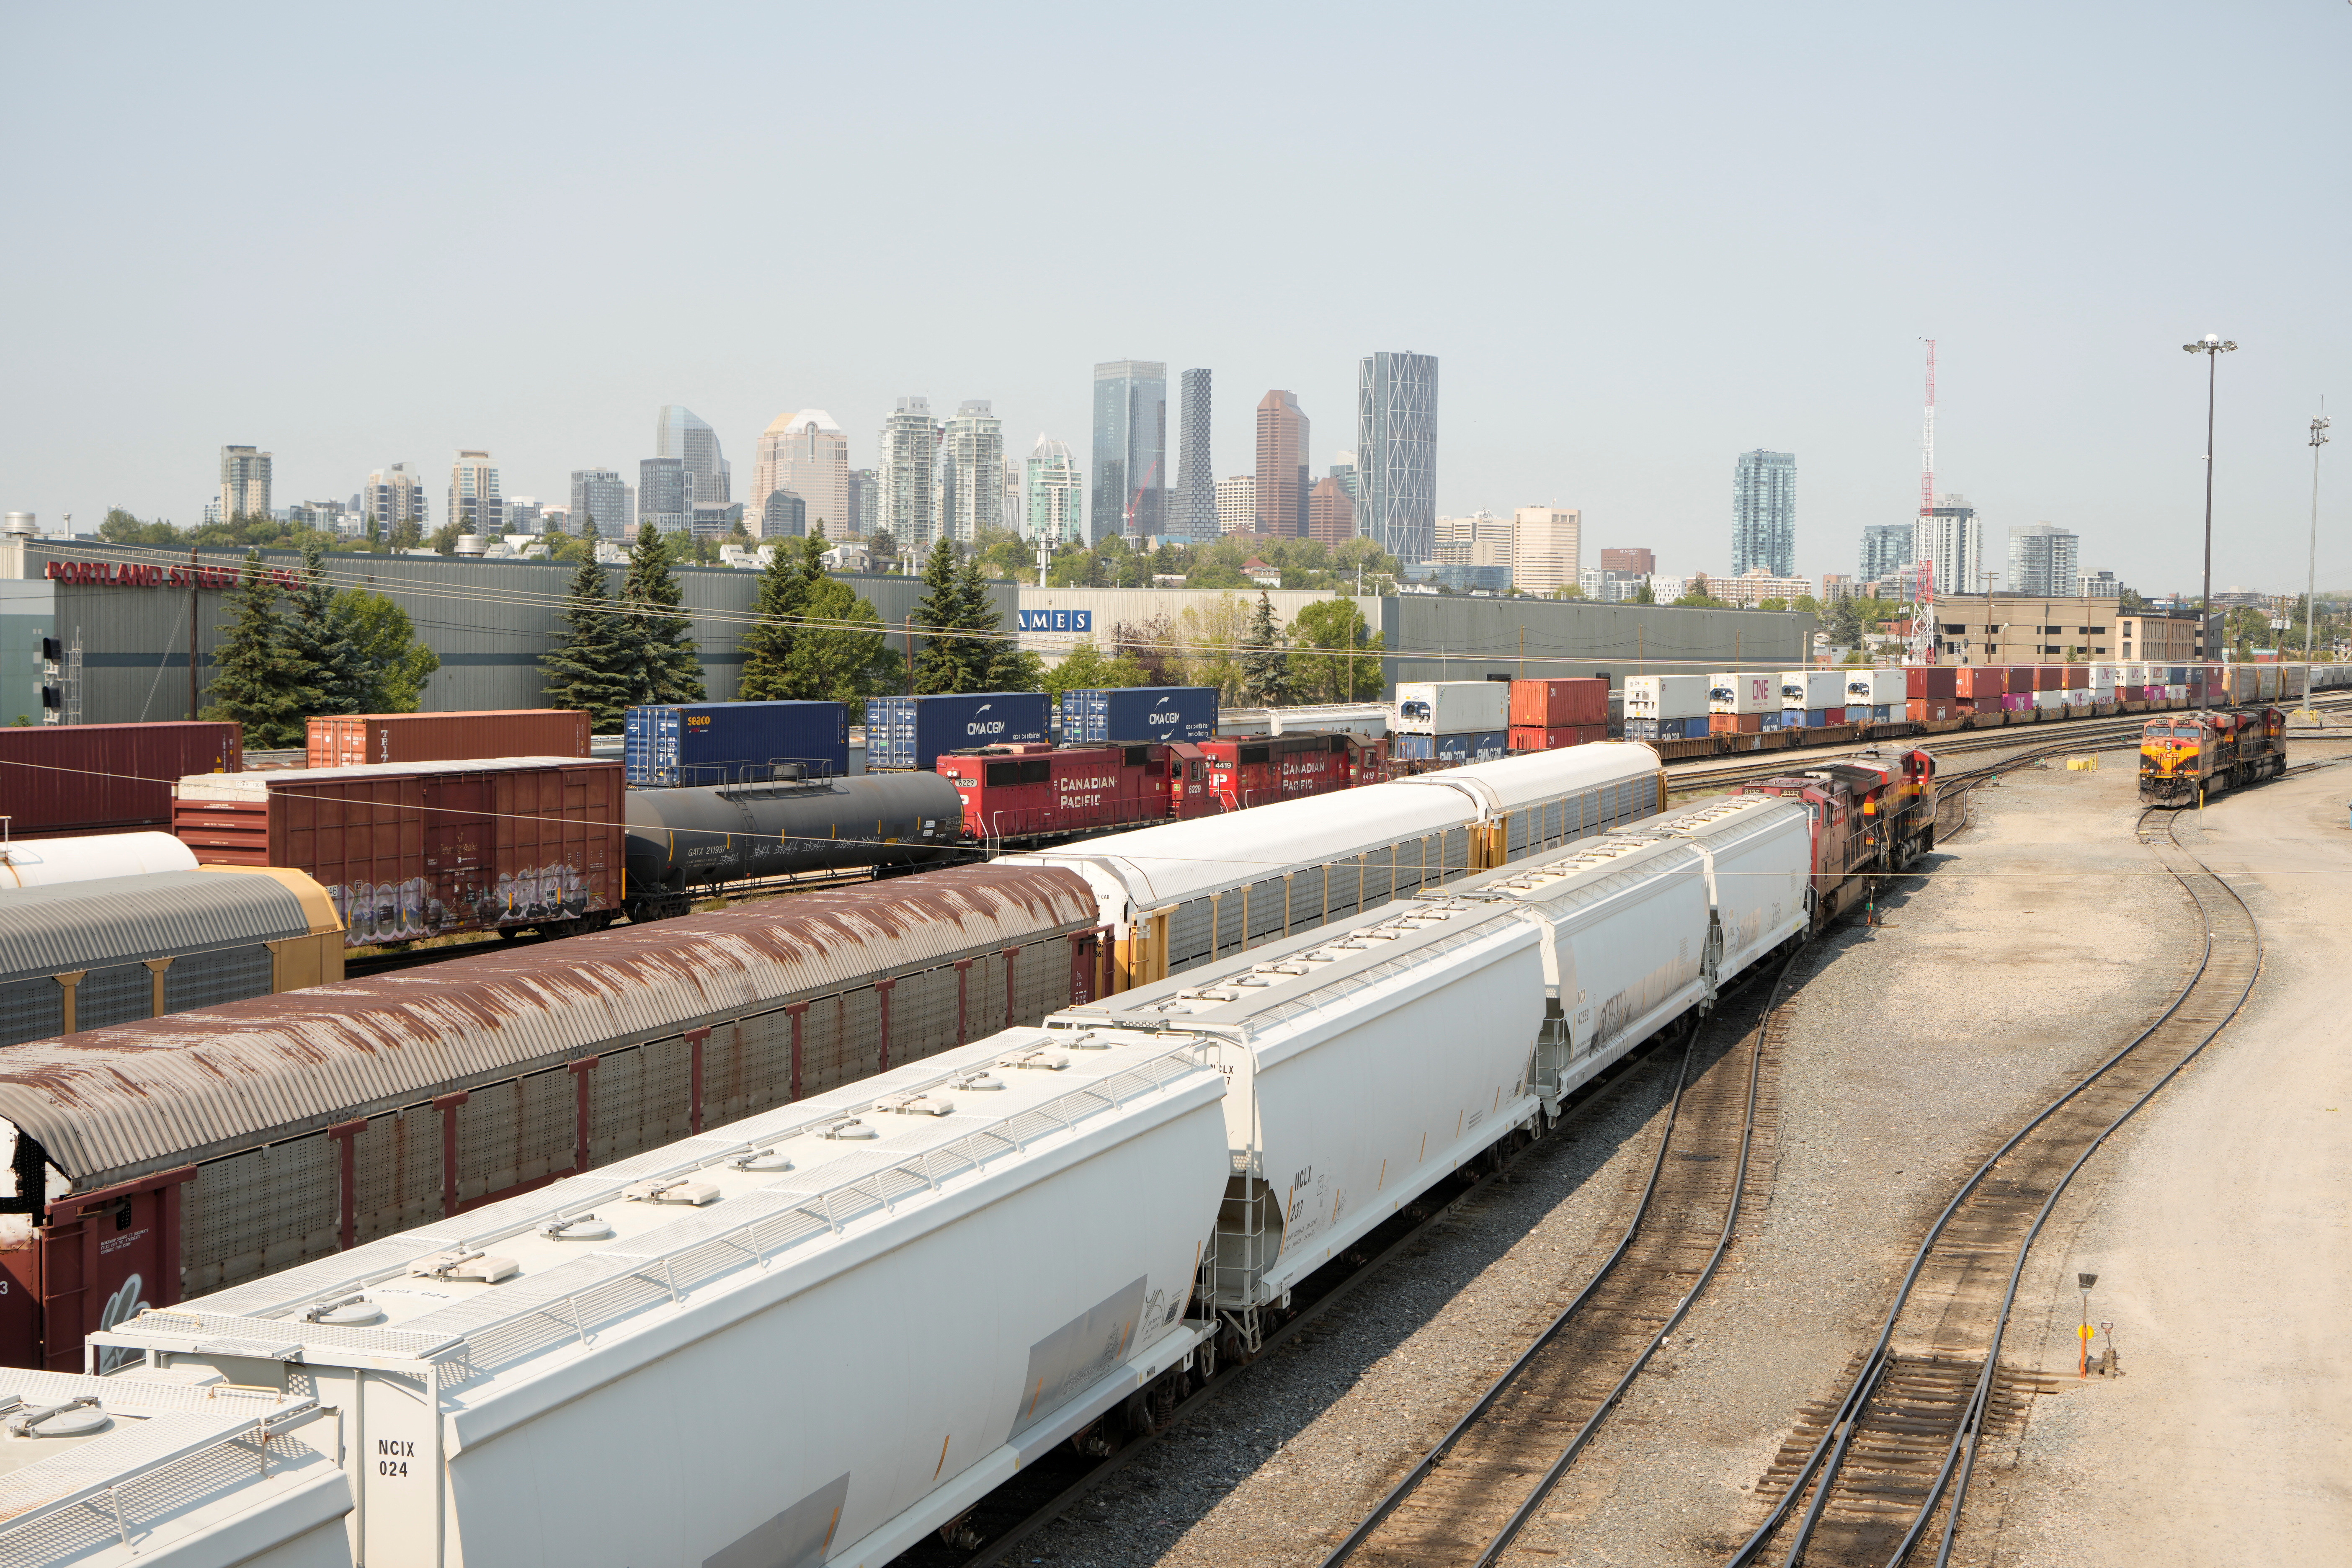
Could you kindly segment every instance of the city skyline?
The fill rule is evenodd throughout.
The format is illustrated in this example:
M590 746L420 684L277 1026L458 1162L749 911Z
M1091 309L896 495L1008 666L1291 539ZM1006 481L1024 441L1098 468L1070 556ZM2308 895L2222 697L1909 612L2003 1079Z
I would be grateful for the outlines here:
M881 16L828 16L828 58L889 64L912 112L883 125L855 110L872 70L825 72L789 105L751 89L755 63L792 50L789 17L736 13L726 60L593 15L556 33L517 13L468 18L472 70L596 95L689 93L703 111L658 124L552 122L520 97L485 103L432 79L401 117L331 116L291 137L260 98L224 103L207 82L311 79L378 46L354 16L246 30L166 13L129 32L68 8L11 15L20 130L12 208L40 239L0 259L19 312L0 436L6 506L90 528L110 504L194 524L222 444L273 451L277 497L347 496L391 460L437 475L458 448L495 450L512 491L555 496L575 468L635 473L649 406L690 405L740 460L781 410L829 408L863 467L896 397L926 387L936 409L986 395L1011 429L1055 431L1086 461L1087 366L1128 353L1217 373L1216 477L1246 466L1245 414L1265 387L1290 387L1339 446L1350 438L1359 361L1390 344L1438 355L1445 369L1437 511L1502 510L1538 498L1580 509L1594 537L1647 542L1668 570L1721 566L1723 458L1767 437L1807 464L1801 571L1849 571L1861 528L1916 511L1919 343L1939 339L1939 469L1997 522L2053 521L2148 591L2193 582L2201 531L2204 384L2179 345L2210 330L2242 345L2219 370L2215 576L2223 581L2294 581L2309 522L2307 423L2352 352L2352 302L2276 280L2326 275L2352 239L2352 213L2305 199L2277 146L2337 144L2352 118L2336 81L2352 11L2158 7L2066 14L2026 53L2005 47L2030 12L1885 15L1862 30L1823 16L1516 14L1507 54L1482 25L1320 28L1309 16L1261 18L1249 52L1231 51L1221 15L1172 38L1126 17L1015 48L1003 28L961 15L904 39ZM1092 224L1127 236L1139 189L1232 191L1242 224L1290 214L1296 198L1248 185L1263 149L1219 135L1094 145L1058 117L979 89L1016 60L1082 79L1112 68L1140 102L1243 89L1286 53L1332 66L1295 85L1274 113L1294 167L1343 167L1361 152L1355 82L1397 76L1431 101L1477 92L1492 117L1432 122L1392 176L1431 236L1474 233L1507 213L1514 238L1468 288L1458 246L1365 246L1356 230L1309 235L1276 273L1255 254L1129 243L1116 268L1046 236ZM256 237L361 236L388 210L404 231L490 220L508 236L559 235L652 168L676 201L728 217L737 241L681 258L620 247L529 245L529 265L492 265L478 248L256 244ZM1046 167L1057 223L972 181L940 198L968 240L992 243L989 310L908 313L941 276L903 203L903 163L981 128L1002 170ZM2228 178L2231 221L2188 225L2164 247L2115 247L2185 175ZM823 246L799 240L802 208L752 200L780 155L813 156L838 195ZM2019 106L1994 124L1916 123L1905 138L1853 138L1855 121L1910 122L1917 94L1944 90ZM1597 68L1585 132L1542 111L1532 62L1568 55ZM2212 60L2218 92L2210 126L2149 111L2171 60ZM2323 488L2322 581L2352 580L2352 484ZM1760 130L1734 108L1757 70L1803 103ZM1924 246L1909 189L1932 191L1935 225L1970 242ZM1735 137L1766 181L1698 154ZM447 19L420 13L399 36L429 46ZM238 170L236 205L209 195L221 167ZM359 342L402 345L356 374Z

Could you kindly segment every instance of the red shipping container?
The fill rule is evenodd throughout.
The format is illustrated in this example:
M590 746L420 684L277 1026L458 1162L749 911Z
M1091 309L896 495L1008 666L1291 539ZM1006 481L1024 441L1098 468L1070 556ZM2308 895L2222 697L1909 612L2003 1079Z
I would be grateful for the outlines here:
M1958 667L1949 666L1906 666L1906 698L1914 702L1923 699L1940 699L1948 703L1955 697Z
M2078 690L2088 689L2090 686L2089 666L2078 663L2072 663L2059 667L2061 681L2060 690Z
M1736 714L1721 713L1710 713L1709 718L1709 733L1754 733L1761 731L1764 715L1760 713Z
M1515 725L1510 728L1508 746L1512 752L1545 751L1608 740L1608 726L1604 721L1570 726L1540 726Z
M2063 690L2061 666L2035 666L2034 670L2034 691Z
M1982 667L1960 666L1955 668L1956 679L1955 695L1962 699L1998 698L2009 691L2007 667ZM1999 709L1998 701L1992 704L1993 710Z
M1558 729L1607 723L1608 711L1608 681L1596 678L1519 679L1511 682L1508 721L1513 730L1523 728Z
M42 726L0 726L0 813L9 815L8 836L22 839L171 826L173 787L183 776L202 773L239 773L242 768L241 725L221 721Z
M1958 712L1955 700L1947 698L1913 699L1907 705L1908 718L1915 722L1934 722L1956 718Z
M589 757L592 720L584 711L557 709L317 716L308 720L307 766L313 768L522 757Z
M625 788L620 760L515 759L446 764L265 772L184 781L173 800L172 828L205 864L280 866L302 870L326 888L346 922L348 946L409 941L468 930L542 927L577 931L606 923L623 894Z

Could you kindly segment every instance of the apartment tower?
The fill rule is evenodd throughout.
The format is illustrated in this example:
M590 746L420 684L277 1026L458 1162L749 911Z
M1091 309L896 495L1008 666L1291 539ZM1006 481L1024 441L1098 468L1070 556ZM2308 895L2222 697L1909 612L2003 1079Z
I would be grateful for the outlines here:
M1738 577L1759 568L1772 575L1787 577L1794 572L1794 454L1758 450L1739 454L1736 464L1731 575Z

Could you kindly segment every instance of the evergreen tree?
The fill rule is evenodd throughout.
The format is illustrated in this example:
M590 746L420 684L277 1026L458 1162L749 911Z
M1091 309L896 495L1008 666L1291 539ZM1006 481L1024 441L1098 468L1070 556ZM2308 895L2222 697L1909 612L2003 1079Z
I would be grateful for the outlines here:
M202 711L204 718L233 720L243 725L245 744L254 750L287 748L306 743L308 718L320 698L317 687L306 683L309 666L289 645L278 602L279 590L265 572L258 550L248 552L230 624L216 650L216 674L206 689L212 703Z
M1290 700L1292 693L1287 652L1284 649L1282 633L1276 624L1268 595L1263 590L1240 657L1242 691L1245 700L1259 706L1278 706Z
M787 668L798 632L797 622L808 601L810 578L803 566L804 554L790 542L778 540L761 576L754 605L758 621L742 638L743 668L737 695L743 700L772 700L797 695L790 688Z
M293 593L285 627L286 648L301 664L303 683L319 692L313 713L326 715L362 712L373 686L372 674L358 641L350 605L327 582L323 567L324 542L315 534L305 542L301 585Z
M958 573L957 597L961 626L969 635L962 640L968 683L962 689L973 691L1034 689L1042 677L1040 661L1002 633L1002 616L989 593L979 557L966 558Z
M547 674L545 690L551 706L589 711L594 731L609 733L622 730L625 711L635 699L623 666L623 622L610 599L604 569L592 560L581 563L574 573L560 618L564 628L554 646L541 658Z
M662 704L704 700L707 693L688 617L682 612L682 592L671 568L671 547L666 535L649 524L641 528L622 589L620 669L628 682L632 705Z
M986 689L967 683L969 672L963 639L954 634L962 629L962 593L952 543L943 538L936 543L927 559L923 577L925 591L909 617L916 634L926 639L916 658L911 689L917 694L951 693Z
M863 722L865 698L899 690L901 668L874 605L843 582L822 574L807 580L806 624L795 637L787 663L789 696L841 701L850 705L852 722Z
M435 650L416 641L413 623L406 612L389 597L353 588L337 595L338 613L347 620L365 673L366 688L355 711L377 713L412 713L419 709L425 683L441 664Z

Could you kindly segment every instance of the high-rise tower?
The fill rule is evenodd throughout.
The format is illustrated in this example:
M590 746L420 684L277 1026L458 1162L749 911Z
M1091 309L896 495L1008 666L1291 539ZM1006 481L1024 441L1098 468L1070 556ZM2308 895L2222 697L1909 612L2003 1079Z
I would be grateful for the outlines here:
M487 449L460 449L452 468L446 521L458 525L460 531L490 539L504 532L504 517L499 472Z
M777 417L761 437L757 447L754 484L749 516L763 521L769 495L778 489L790 490L803 500L808 527L824 521L828 537L838 540L852 531L846 436L825 410L810 408Z
M1308 476L1309 422L1292 393L1279 389L1267 392L1257 407L1255 502L1257 532L1283 536L1306 536L1309 530L1309 499L1312 482Z
M1740 454L1736 464L1731 573L1736 578L1759 566L1776 577L1794 575L1794 455L1759 449Z
M228 521L240 518L268 520L271 514L271 485L272 454L251 446L227 446L221 447L218 503L220 521Z
M941 533L968 548L976 542L979 530L997 527L1003 506L1003 441L1001 422L993 414L989 400L965 400L942 429L940 507Z
M1359 531L1404 563L1432 560L1434 547L1434 465L1438 398L1438 360L1433 355L1381 352L1360 361L1356 493Z
M1095 470L1089 535L1096 541L1116 531L1133 538L1166 533L1166 500L1170 479L1166 458L1167 388L1165 363L1127 360L1096 364L1094 375L1093 462Z
M1219 537L1212 440L1212 372L1204 368L1183 370L1180 379L1180 448L1174 504L1168 531L1172 536L1196 542L1208 542Z
M895 411L887 417L880 434L877 474L879 489L877 527L890 532L903 559L914 560L929 549L936 536L935 476L939 433L925 396L898 398Z

